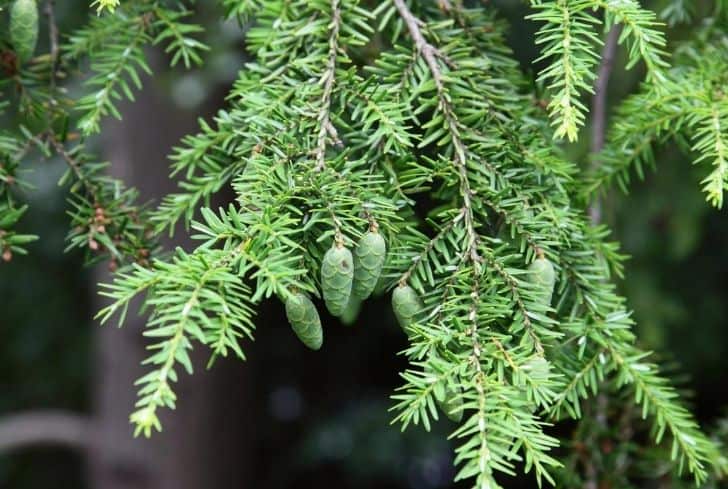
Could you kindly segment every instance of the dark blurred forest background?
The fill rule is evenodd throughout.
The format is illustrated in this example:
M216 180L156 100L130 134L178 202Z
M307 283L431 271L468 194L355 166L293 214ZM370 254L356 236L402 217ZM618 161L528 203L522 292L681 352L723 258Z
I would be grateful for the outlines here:
M330 317L324 317L326 341L321 352L305 350L291 332L278 302L265 303L257 320L258 333L247 362L221 361L209 372L200 356L195 376L181 380L179 409L163 418L165 430L151 439L133 439L128 419L134 399L133 381L140 376L144 344L138 320L121 329L100 326L91 318L102 302L95 294L95 283L107 279L105 267L86 268L79 253L64 253L68 208L57 182L64 169L61 161L39 159L25 169L36 188L23 197L31 204L20 230L41 236L30 248L30 255L0 266L0 432L3 420L27 421L41 431L57 429L65 421L67 446L0 449L0 489L124 489L311 488L450 488L453 474L451 448L444 439L453 426L440 420L433 436L415 428L402 435L390 423L388 396L400 382L397 373L405 363L395 354L405 346L405 336L396 325L386 297L368 303L355 326L345 327ZM699 177L684 152L670 146L658 150L658 170L632 186L629 196L617 192L606 200L605 216L630 258L626 278L620 285L634 310L642 343L676 365L674 377L693 394L692 403L702 424L709 428L716 424L728 405L728 217L707 205L700 192ZM201 21L207 25L206 42L213 47L201 69L168 71L163 53L150 54L158 74L144 80L145 88L134 105L124 104L123 122L107 122L97 149L114 163L113 169L152 202L169 190L167 155L182 135L195 130L197 117L208 116L224 105L224 93L245 61L244 40L236 23L222 24L212 2L196 2ZM486 2L487 8L498 8L512 24L512 44L525 70L532 72L534 24L523 19L526 9L521 1ZM87 0L56 1L57 17L65 33L80 25L89 13ZM636 88L641 72L616 70L610 82L610 100L615 101ZM585 131L580 143L567 149L575 160L588 165L588 139ZM673 40L689 35L689 28L669 32ZM37 413L35 418L8 418L21 413ZM533 487L528 479L507 487ZM6 13L0 13L0 26L6 26Z

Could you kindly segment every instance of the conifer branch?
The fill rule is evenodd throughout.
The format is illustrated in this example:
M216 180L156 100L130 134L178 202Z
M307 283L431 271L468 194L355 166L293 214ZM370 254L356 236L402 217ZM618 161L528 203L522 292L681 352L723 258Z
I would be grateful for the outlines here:
M693 146L693 150L698 151L700 156L695 160L695 164L710 159L713 169L709 175L703 179L703 189L707 196L708 201L717 208L722 208L724 199L724 193L728 188L728 102L726 96L722 100L708 103L706 107L699 110L696 115L701 119L695 133L696 142Z
M157 308L151 319L145 335L160 340L149 348L155 352L145 363L155 365L153 370L137 381L140 397L130 418L136 426L135 432L150 436L152 429L160 430L161 426L156 411L162 407L174 407L177 399L170 385L178 379L174 366L179 364L190 374L193 368L188 352L192 347L190 336L212 348L214 356L223 354L229 347L245 358L237 345L238 337L230 327L234 325L248 333L250 311L244 304L248 299L246 287L230 282L229 270L245 252L250 240L241 240L236 245L215 253L213 260L208 263L202 256L193 254L190 261L186 261L184 253L179 255L177 261L170 266L157 263L158 268L150 274L141 269L132 275L121 276L115 285L109 286L106 294L116 301L99 314L105 319L121 307L125 308L132 296L127 290L132 289L135 294L156 284L157 290L146 301ZM177 296L172 302L162 292L175 289ZM215 223L215 217L207 211L207 219ZM212 335L203 332L215 324ZM126 282L132 287L123 287Z
M76 177L83 185L93 198L94 203L98 203L100 200L97 194L97 186L87 178L81 167L81 164L73 158L65 148L53 135L49 135L48 140L58 154L73 172Z
M553 98L549 103L549 111L556 127L555 138L567 137L569 141L576 141L579 128L585 121L585 106L578 100L579 90L591 90L590 82L594 77L592 69L597 60L591 45L598 42L591 26L597 22L585 12L590 2L582 0L571 2L564 0L558 0L552 3L532 2L533 6L542 11L528 17L534 20L545 22L537 39L538 44L544 45L542 57L538 61L552 57L555 58L551 65L540 74L539 79L550 83L548 87L554 91Z
M550 408L551 417L559 418L564 407L573 418L581 418L581 404L578 399L581 397L587 397L587 390L592 378L597 377L600 381L602 375L599 369L599 364L603 363L607 350L601 349L592 355L591 354L588 361L582 363L576 372L570 372L566 375L570 377L570 381L565 385L561 389ZM596 384L591 384L592 391L596 389Z
M320 81L323 82L323 93L321 99L321 107L317 118L319 126L317 139L315 171L320 172L324 169L327 141L327 134L333 137L335 144L338 140L338 136L330 118L331 104L331 99L335 81L336 73L336 62L339 48L338 44L339 32L341 25L341 11L339 3L340 0L331 0L331 16L329 40L329 49L326 68Z
M148 266L150 254L156 249L156 240L149 236L145 219L146 209L137 205L137 191L124 188L122 183L103 174L106 164L88 161L90 157L83 153L83 147L79 145L69 150L50 132L44 138L67 165L77 182L71 186L80 194L71 202L76 209L72 214L73 220L73 227L69 237L69 247L87 248L94 260L98 260L108 252L110 271L115 271L119 265L129 261ZM86 195L81 194L79 186L83 188Z
M617 51L618 41L622 31L622 25L615 25L610 30L601 53L601 59L592 99L592 131L591 152L596 155L603 149L606 135L607 105L609 79L613 68L614 58Z
M477 269L482 261L477 249L479 241L478 234L475 229L474 215L472 208L472 199L474 195L468 178L467 161L467 149L460 136L459 126L451 105L447 97L441 69L437 58L439 53L436 48L425 40L419 26L421 22L411 13L404 0L393 0L395 6L406 25L415 45L416 52L423 57L429 69L436 87L439 100L439 109L443 113L451 137L454 150L453 160L459 176L461 191L465 213L464 219L467 232L467 240L466 253Z
M45 11L48 22L48 33L50 57L50 85L51 91L54 91L56 87L56 73L60 50L59 33L58 26L56 22L55 9L55 0L47 0L45 6Z
M116 90L120 86L127 96L132 95L127 83L123 78L125 74L131 74L133 83L137 89L141 88L141 81L133 70L129 68L130 64L135 63L148 74L152 74L144 59L140 48L147 39L147 33L144 21L141 17L130 33L125 33L129 38L129 44L122 45L120 55L101 59L96 67L98 74L85 83L95 88L95 92L79 101L79 109L86 111L85 115L79 122L79 128L84 134L89 135L100 131L100 119L107 114L112 114L120 119L121 115L111 102L120 95Z
M716 169L703 180L704 188L709 202L715 206L721 204L726 183L720 181L720 165L721 136L715 132L716 119L724 132L720 107L722 103L716 103L718 119L712 111L715 83L720 84L722 75L728 66L728 60L722 52L709 43L687 49L686 61L663 74L659 87L645 85L640 92L627 98L618 108L614 118L616 122L610 129L605 148L599 156L600 167L588 174L584 183L584 196L589 199L594 193L605 190L608 185L615 180L622 190L626 192L630 179L630 172L633 168L639 178L644 178L644 166L655 167L654 147L671 139L686 136L694 139L693 149L697 154L695 162L707 160L716 162Z
M487 487L494 483L491 465L491 454L488 441L488 421L486 413L486 377L482 367L481 358L483 351L480 341L480 334L478 320L478 308L480 300L479 274L476 270L472 277L471 303L467 318L470 324L470 338L472 350L470 362L474 369L474 375L473 382L477 396L477 407L476 414L477 418L478 436L480 443L478 450L477 463L479 471L477 478L477 486L482 487ZM474 262L473 267L478 265Z
M486 264L491 268L495 270L497 274L501 276L509 289L517 310L519 311L522 317L521 320L533 343L535 349L539 356L544 356L545 351L540 339L534 329L531 319L531 313L526 306L521 295L517 279L514 277L499 263L489 253L485 255Z
M398 282L401 284L406 284L416 269L433 249L437 243L447 235L458 222L464 218L466 210L463 207L463 210L457 214L441 228L435 236L428 241L419 254L412 258L412 264L399 278Z
M618 2L606 0L595 0L595 5L604 9L608 18L607 26L618 23L622 26L619 41L626 40L630 44L628 68L635 65L639 60L643 60L647 69L647 81L655 83L657 87L665 80L664 71L669 65L665 60L666 54L664 50L666 43L663 32L656 27L663 25L657 20L657 16L653 11L643 8L637 0L622 0ZM614 19L609 19L610 15Z
M676 400L677 394L671 386L655 372L657 366L640 362L647 354L635 349L610 348L610 355L620 370L620 382L635 384L635 400L642 405L642 414L644 418L650 411L655 416L657 429L654 434L656 442L660 442L666 430L672 435L672 459L678 459L680 473L684 470L685 464L698 485L708 478L707 464L716 457L712 453L715 448L708 438L702 433L690 413Z
M614 25L609 32L601 53L601 58L592 101L592 132L591 151L593 159L592 168L598 168L600 162L595 158L603 150L606 134L607 113L606 104L608 95L609 79L611 74L613 61L622 29L622 25ZM597 397L595 423L602 431L607 428L606 414L608 400L604 392L600 392ZM585 489L598 489L598 472L590 456L585 461L585 469L588 480L585 485ZM597 195L589 204L588 210L592 225L600 225L602 218L602 204ZM591 432L587 436L591 439L586 442L587 446L593 444L593 439L599 434Z
M242 339L252 337L254 306L275 296L288 307L305 295L312 300L351 285L345 273L337 285L318 272L332 243L366 252L367 229L386 242L386 254L372 258L384 275L371 277L374 289L396 288L395 312L410 343L403 353L411 363L395 396L395 422L429 428L442 413L460 425L455 430L457 479L471 479L478 488L500 489L500 475L533 470L537 480L562 485L552 451L560 442L546 433L547 421L582 414L584 400L612 384L630 385L651 420L658 444L664 431L673 437L674 470L684 466L702 481L715 459L715 449L669 385L636 347L631 316L611 277L622 276L624 258L605 226L591 224L585 214L594 195L614 179L626 187L630 168L653 164L653 146L674 136L692 139L695 160L714 163L706 184L711 202L722 202L728 171L726 127L724 27L717 22L675 50L675 68L665 68L664 37L654 14L634 0L530 0L540 28L536 44L550 65L539 76L546 84L550 117L534 99L540 95L514 58L496 9L465 5L457 0L430 1L384 0L371 11L350 0L293 1L223 0L226 15L246 22L246 47L252 58L233 83L225 108L172 151L171 174L181 178L177 190L165 198L150 219L133 190L105 175L106 165L85 152L84 142L67 144L59 122L95 133L106 115L120 116L117 100L132 99L147 68L143 49L162 44L171 65L200 63L207 48L195 35L202 27L188 21L195 9L156 1L121 3L114 14L97 17L71 35L58 34L58 73L91 72L80 100L64 99L66 78L49 79L49 56L40 56L9 79L20 86L18 109L48 127L0 134L0 250L5 261L31 238L11 231L26 208L17 203L18 163L32 149L58 154L69 166L62 183L70 182L72 210L69 246L105 249L122 268L101 292L113 302L98 313L103 323L116 313L121 324L134 297L151 313L143 335L153 339L132 420L143 435L159 428L160 410L175 407L178 370L192 371L191 348L209 348L210 362L229 353L243 359ZM646 84L615 111L605 144L607 82L617 45L626 45L628 67L644 61L648 72ZM592 168L584 178L553 138L575 138L588 113L581 96L593 90ZM182 219L198 246L166 257L150 249L156 233L173 228ZM309 303L302 318L289 317L297 335L304 325L322 335L315 301ZM211 212L208 202L229 185L237 200L226 208ZM594 452L596 438L586 437L588 447L572 466L583 472L585 453ZM599 61L600 26L611 30ZM0 95L14 88L0 76ZM16 105L0 97L0 110ZM608 406L619 406L623 399L614 396ZM0 46L13 46L0 32Z

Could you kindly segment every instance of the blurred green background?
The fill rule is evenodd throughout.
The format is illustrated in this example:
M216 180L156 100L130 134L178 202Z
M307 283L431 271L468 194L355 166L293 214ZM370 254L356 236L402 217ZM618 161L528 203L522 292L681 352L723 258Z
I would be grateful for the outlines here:
M84 268L79 254L63 252L67 223L64 190L55 185L64 168L61 162L38 159L26 162L27 177L36 187L22 196L31 206L20 230L41 236L30 248L30 255L0 266L0 416L31 410L49 409L70 411L112 426L105 440L84 449L34 448L0 454L0 489L42 489L204 487L308 488L313 487L366 488L450 488L453 475L451 447L445 439L452 426L442 420L431 436L412 428L403 436L389 424L388 397L399 382L397 373L405 364L395 353L406 345L384 298L367 304L356 326L347 329L326 317L326 347L319 353L306 352L288 331L282 308L273 303L263 305L255 344L248 346L249 362L223 362L209 373L199 361L195 383L181 392L180 412L153 441L133 440L128 453L142 452L147 460L103 457L104 443L125 445L132 432L124 416L131 410L132 384L98 372L134 370L137 360L126 353L143 349L143 340L124 346L128 333L101 328L91 319L99 303L93 284L104 277L104 271ZM622 288L634 310L642 343L678 364L702 424L715 424L728 404L728 331L726 313L728 306L728 218L705 204L699 189L700 174L684 151L670 145L658 150L659 169L633 185L630 195L612 194L605 204L606 217L630 258ZM165 72L159 53L149 53L162 72L146 82L138 105L125 107L125 123L109 123L98 148L150 199L159 198L168 168L164 156L180 136L194 129L195 119L224 105L223 95L245 60L241 31L235 23L219 24L214 7L200 4L202 22L210 26L205 41L214 47L203 68L189 72ZM526 71L532 71L535 52L531 37L535 26L523 20L525 9L518 1L498 1L485 8L498 8L512 23L512 44ZM57 2L58 20L66 31L80 24L87 13L85 0ZM613 102L634 90L642 73L616 70L611 80L610 97ZM566 149L575 160L588 164L588 142L585 136L582 143ZM150 475L145 465L168 464L169 470ZM187 402L198 391L202 400ZM679 39L689 29L671 33ZM186 453L176 454L182 442ZM198 476L179 473L188 469Z

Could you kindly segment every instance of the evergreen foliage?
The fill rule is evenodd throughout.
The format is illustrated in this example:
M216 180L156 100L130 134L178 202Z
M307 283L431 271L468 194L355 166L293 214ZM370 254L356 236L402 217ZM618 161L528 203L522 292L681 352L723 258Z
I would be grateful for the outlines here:
M722 1L694 38L683 42L668 64L667 43L659 17L673 24L690 20L690 2L670 1L660 15L631 0L532 0L532 20L540 25L536 41L547 64L538 77L549 102L540 105L531 82L513 59L495 8L452 2L381 1L372 8L352 0L222 0L220 13L246 27L246 46L253 59L240 72L224 107L211 122L201 120L199 133L185 137L172 154L172 176L179 179L179 189L154 209L139 204L136 192L104 174L107 165L86 151L88 138L100 132L106 116L121 117L118 100L132 100L149 68L145 49L161 45L171 64L190 68L202 62L208 48L200 39L201 29L181 1L96 1L88 24L62 39L48 21L51 50L22 65L15 60L12 40L2 33L2 108L17 111L22 124L0 133L0 246L7 261L33 238L11 230L24 211L19 168L31 155L58 156L67 162L70 209L69 247L86 249L91 261L108 258L117 275L100 292L112 301L98 315L104 323L116 315L122 324L134 297L141 296L150 315L144 335L149 339L148 373L137 382L139 397L131 421L144 436L161 427L157 411L176 406L174 384L183 370L191 374L190 349L208 347L212 359L230 354L245 359L241 341L253 338L255 305L273 296L284 303L293 327L310 348L321 347L321 326L312 304L345 314L355 271L341 269L340 251L354 249L372 228L383 236L388 253L374 293L392 290L395 313L409 338L401 386L394 395L393 417L397 424L430 426L444 414L459 423L452 432L458 476L483 489L503 487L504 475L532 471L539 484L563 479L566 468L552 424L583 416L583 402L603 390L649 417L654 444L667 447L675 474L690 474L699 485L727 470L717 444L702 432L676 390L635 340L631 315L613 280L623 275L623 258L605 226L591 223L585 207L615 179L626 190L630 172L654 163L653 147L671 137L687 141L695 162L713 167L703 183L708 202L720 208L728 180L727 13ZM643 65L647 73L642 87L617 108L606 146L592 172L583 172L563 155L560 139L576 140L589 112L580 96L591 91L603 36L615 23L624 26L619 41L626 46L628 66ZM166 254L157 248L156 237L183 222L199 246ZM231 185L237 200L225 208L209 209L210 198ZM86 75L79 91L67 90L66 79L80 70Z
M720 26L720 19L708 19L707 24L694 39L679 46L676 50L674 67L665 73L665 79L658 85L645 84L639 92L627 98L617 109L616 123L611 128L607 147L599 157L600 165L586 180L585 192L599 190L614 180L626 191L630 178L629 172L633 169L641 179L644 175L644 167L654 167L654 147L672 138L688 142L687 152L694 154L694 163L712 166L702 183L707 200L716 207L722 208L724 191L728 188L728 106L725 95L726 75L728 71L727 40Z

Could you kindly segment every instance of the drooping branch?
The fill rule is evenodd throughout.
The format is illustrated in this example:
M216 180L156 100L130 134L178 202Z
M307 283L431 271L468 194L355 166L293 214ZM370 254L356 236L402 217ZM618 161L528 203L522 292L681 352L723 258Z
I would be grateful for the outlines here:
M415 45L417 52L421 54L423 58L426 62L439 92L444 90L441 70L436 57L437 50L429 43L425 39L420 28L422 21L416 18L403 0L394 0L394 4L406 25Z
M341 23L341 12L339 0L331 0L332 17L330 26L329 49L326 69L322 78L324 85L323 94L321 100L321 108L318 115L319 129L318 128L317 147L315 153L317 162L315 168L316 171L321 171L325 166L326 141L327 135L330 135L336 144L339 144L337 132L330 119L331 101L332 94L335 81L336 63L339 48L338 44L338 40Z
M428 67L436 87L439 101L439 107L443 114L452 140L454 151L454 163L458 172L465 213L465 225L468 238L467 253L469 259L473 261L474 267L479 268L482 261L477 249L479 240L475 227L472 206L472 198L474 194L471 188L467 173L467 149L461 138L458 123L449 100L446 94L442 73L438 59L440 55L437 49L425 39L420 28L421 21L416 18L403 0L394 0L394 4L406 25L415 45L416 50L424 59Z
M592 169L598 168L599 164L598 155L603 149L606 137L607 101L609 80L613 66L614 57L616 53L619 39L623 26L619 24L612 27L608 35L601 54L601 59L592 100L591 114L592 118L591 137ZM606 413L608 402L607 396L602 391L597 398L595 420L600 429L606 429L607 422ZM588 457L585 461L585 470L587 479L585 483L585 489L596 489L598 485L598 471L593 459ZM602 221L602 207L599 197L595 196L588 209L592 224L597 225ZM593 437L594 433L589 434Z
M601 60L592 101L591 151L593 160L592 165L594 170L599 166L598 155L604 147L606 136L606 122L608 86L619 39L622 29L622 24L612 26L602 51ZM589 206L589 213L593 224L597 224L601 221L602 213L601 202L596 196Z
M614 58L617 51L618 41L622 31L622 24L616 24L610 31L602 51L601 60L592 101L591 153L595 154L601 151L604 147L606 132L606 104L607 100L609 79L613 68Z
M492 472L490 465L491 455L487 437L488 421L486 417L486 375L482 368L481 357L483 350L480 340L479 326L477 316L477 311L480 300L480 282L477 274L474 273L471 296L472 299L468 315L468 319L470 323L470 338L472 349L471 363L475 368L475 375L473 379L478 398L477 414L478 418L478 426L480 442L478 449L478 464L482 477L492 478ZM481 480L482 487L488 487L486 481Z
M50 80L51 88L55 90L56 84L56 72L60 49L59 37L60 37L55 14L55 0L47 0L45 7L45 11L48 21L48 31L50 54L50 63L51 67L50 72Z
M81 163L75 159L55 137L51 134L48 134L48 141L57 153L73 172L79 182L81 182L93 199L94 203L98 203L100 200L98 193L98 187L94 182L90 181L84 173L81 167Z

